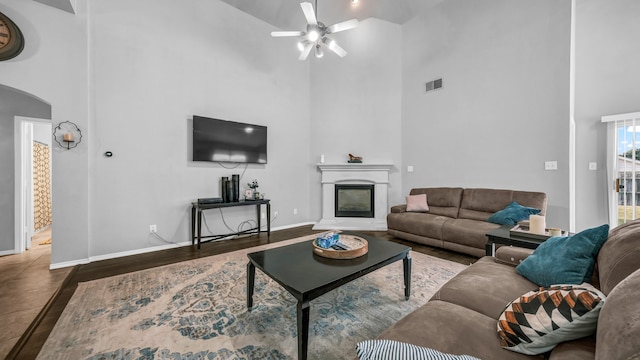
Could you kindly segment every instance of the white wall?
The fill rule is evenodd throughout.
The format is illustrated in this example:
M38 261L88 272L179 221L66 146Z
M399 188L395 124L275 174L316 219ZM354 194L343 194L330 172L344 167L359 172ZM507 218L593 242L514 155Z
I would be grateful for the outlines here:
M25 49L19 56L11 60L2 62L0 69L0 83L36 97L51 105L51 116L53 125L68 120L77 124L83 130L87 130L87 78L86 31L84 10L81 2L76 15L61 11L37 2L20 0L1 0L0 10L19 26L25 37ZM87 259L88 255L88 167L86 142L73 151L57 151L54 146L52 157L53 165L52 187L53 221L55 225L52 236L56 240L52 249L52 263L81 259Z
M402 188L407 193L413 187L448 186L502 188L545 192L548 196L547 222L551 226L568 227L569 218L568 177L570 1L547 0L539 1L517 0L461 0L443 2L403 25L402 92ZM444 88L425 94L424 83L443 77ZM544 171L545 160L558 160L559 171ZM414 166L415 173L406 173L407 165Z
M167 0L113 0L109 1L91 1L89 8L91 73L92 139L90 155L90 191L91 257L165 244L149 234L149 225L157 223L159 236L173 243L189 241L190 203L198 198L220 196L220 177L243 173L241 190L253 179L258 179L262 191L272 200L272 212L279 211L279 217L271 226L280 226L309 220L308 212L302 211L295 217L290 209L307 207L309 189L307 174L297 160L309 158L309 64L296 59L294 46L270 37L272 27L220 1L200 0L188 4ZM268 126L268 164L226 169L216 163L191 162L191 117L199 115ZM255 207L224 209L226 223L234 229L245 220L255 219ZM230 233L223 224L218 209L205 212L209 228L215 233ZM114 155L109 159L102 154L111 150Z
M608 213L606 171L606 125L601 122L601 116L640 111L640 67L637 62L640 57L640 3L636 0L577 0L576 15L576 117L577 148L576 171L577 182L576 191L576 224L578 229L596 226L608 222ZM598 163L598 171L588 171L588 163L594 161Z
M357 29L333 35L337 41L349 54L342 59L327 50L323 59L317 61L311 53L311 150L307 168L311 175L311 199L313 219L318 221L321 216L321 198L320 173L316 166L320 159L320 155L325 154L325 163L347 163L349 153L362 157L365 163L393 164L399 167L401 162L400 142L401 124L401 55L402 33L399 25L371 18L360 23ZM390 174L389 202L394 204L401 199L400 172L395 167Z

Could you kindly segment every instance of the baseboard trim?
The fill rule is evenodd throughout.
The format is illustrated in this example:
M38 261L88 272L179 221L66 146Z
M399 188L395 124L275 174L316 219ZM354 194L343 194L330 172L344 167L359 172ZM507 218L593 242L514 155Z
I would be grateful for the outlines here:
M0 256L13 255L18 253L14 250L6 250L4 251L0 251Z
M122 257L138 255L158 251L187 246L192 246L191 241L176 243L156 246L132 250L89 257L89 258L51 264L49 268L51 270L90 263L92 262L113 259ZM271 231L283 230L296 227L315 224L315 222L304 222L302 223L293 224L276 227L272 227ZM232 239L236 237L224 238L227 239Z

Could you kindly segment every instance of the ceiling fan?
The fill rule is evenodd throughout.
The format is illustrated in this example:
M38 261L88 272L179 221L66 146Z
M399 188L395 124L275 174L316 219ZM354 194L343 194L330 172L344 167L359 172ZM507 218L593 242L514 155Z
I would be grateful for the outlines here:
M302 39L298 44L298 48L300 52L299 60L305 60L308 56L312 49L315 49L315 56L320 59L324 54L322 48L327 47L339 56L343 57L348 53L328 35L357 27L358 23L358 19L353 19L328 26L317 20L313 5L309 2L301 2L301 7L307 22L306 31L275 31L271 32L271 37L302 37ZM316 12L317 10L317 0L316 1Z

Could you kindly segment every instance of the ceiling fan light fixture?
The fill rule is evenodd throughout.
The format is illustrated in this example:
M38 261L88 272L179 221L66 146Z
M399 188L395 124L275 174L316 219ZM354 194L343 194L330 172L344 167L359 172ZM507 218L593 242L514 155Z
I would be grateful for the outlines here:
M298 59L302 61L306 59L313 49L316 58L321 58L325 55L321 46L325 46L340 57L343 57L348 53L332 39L327 37L327 35L351 29L357 27L359 21L355 18L328 26L317 20L313 5L309 2L302 2L300 5L304 14L307 24L306 31L271 31L271 37L290 37L297 36L302 38L296 45L300 52ZM351 0L354 5L357 1ZM316 9L317 7L317 0L316 1Z
M308 40L312 42L316 42L319 39L320 35L319 31L315 28L309 31L308 30L307 36Z
M322 41L325 45L329 47L329 49L334 50L337 44L336 41L327 37L326 37L322 39Z

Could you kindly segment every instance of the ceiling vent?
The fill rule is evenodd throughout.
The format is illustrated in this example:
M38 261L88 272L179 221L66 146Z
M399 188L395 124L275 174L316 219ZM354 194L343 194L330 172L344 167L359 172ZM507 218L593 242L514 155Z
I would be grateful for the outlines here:
M435 90L441 89L443 86L443 82L442 77L441 79L437 79L426 83L425 89L427 93L428 92Z

